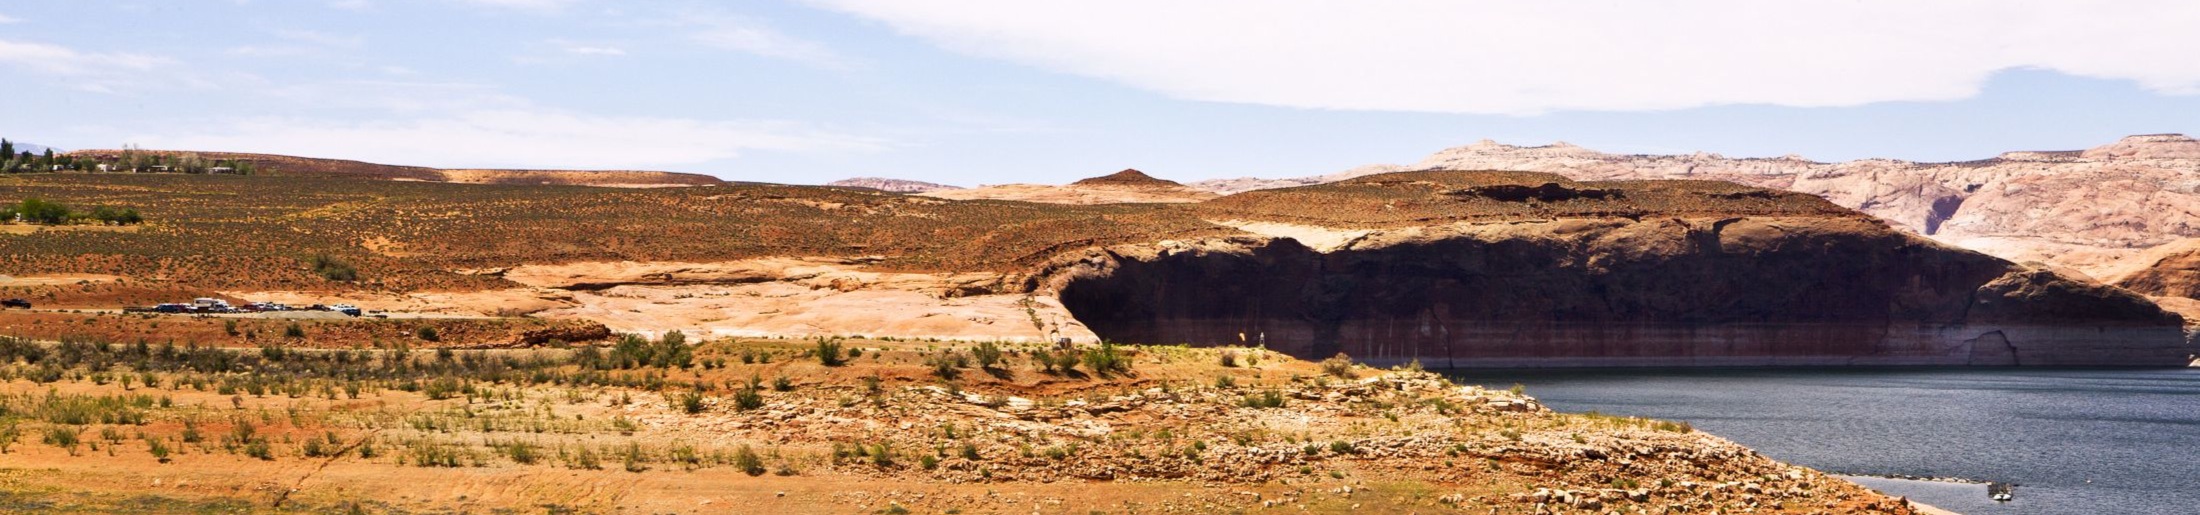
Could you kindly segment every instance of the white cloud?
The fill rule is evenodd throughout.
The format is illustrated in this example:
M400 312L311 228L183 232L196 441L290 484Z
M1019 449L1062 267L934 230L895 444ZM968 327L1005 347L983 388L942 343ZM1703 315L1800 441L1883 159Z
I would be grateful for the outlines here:
M332 0L326 3L331 8L356 11L361 11L369 9L373 7L372 3L367 0Z
M203 81L187 75L149 76L150 72L161 70L176 62L166 58L132 53L87 52L50 44L0 40L0 67L13 67L56 78L69 87L81 90L102 93L115 93L138 84L172 81L186 85L199 86Z
M627 51L614 46L585 44L553 39L550 44L556 45L563 51L569 54L584 56L622 56L627 55Z
M280 29L273 32L278 38L322 46L340 48L358 48L363 45L364 39L355 35L339 35L316 31L296 29Z
M671 168L733 158L750 151L825 152L869 152L887 148L886 141L834 132L798 123L759 121L716 121L639 117L607 117L523 110L481 110L445 117L356 122L287 118L261 118L198 124L165 134L140 134L127 139L148 148L241 151L351 159L397 164L450 167L624 169Z
M1723 104L1842 106L1876 102L1947 100L1974 96L1988 76L2005 69L2036 68L2089 77L2132 80L2149 89L2169 93L2200 93L2200 62L2187 55L2200 41L2200 3L2177 0L2130 1L2113 5L2047 0L1825 0L1557 1L1375 0L1345 3L1320 0L1270 0L1256 3L1149 0L1058 2L1024 0L809 0L820 5L870 18L956 51L1106 79L1180 98L1313 108L1523 114L1555 110L1660 110Z
M527 108L532 104L524 98L504 93L493 85L459 82L372 80L341 80L337 81L303 82L281 84L263 83L252 89L255 95L264 99L286 101L294 105L326 109L364 109L408 113Z
M83 52L57 45L0 40L0 64L14 65L37 72L54 75L71 76L97 75L121 72L144 72L172 62L168 59L140 54Z
M539 11L558 11L578 2L580 0L458 0L463 3L494 7Z
M4 14L0 14L0 24L9 24L18 23L23 20L17 18L11 17Z
M689 13L681 23L697 27L689 36L693 41L712 47L769 58L791 60L823 68L844 69L855 67L855 62L817 42L785 34L752 20L731 16Z

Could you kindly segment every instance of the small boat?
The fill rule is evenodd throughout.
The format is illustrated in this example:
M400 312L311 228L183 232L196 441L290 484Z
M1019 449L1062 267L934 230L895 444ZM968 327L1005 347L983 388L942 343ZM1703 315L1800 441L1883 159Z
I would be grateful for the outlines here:
M1987 486L1987 491L1990 499L1997 502L2007 502L2013 500L2013 490L2015 485L2003 482L1990 482Z

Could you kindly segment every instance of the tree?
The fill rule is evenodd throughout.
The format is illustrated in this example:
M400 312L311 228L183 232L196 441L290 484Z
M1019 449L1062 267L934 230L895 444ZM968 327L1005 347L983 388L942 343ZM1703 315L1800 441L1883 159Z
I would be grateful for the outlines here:
M0 137L0 156L13 156L15 153L13 142Z
M67 221L70 217L70 209L63 205L36 198L26 198L17 205L15 209L16 213L26 221L44 224L59 224Z

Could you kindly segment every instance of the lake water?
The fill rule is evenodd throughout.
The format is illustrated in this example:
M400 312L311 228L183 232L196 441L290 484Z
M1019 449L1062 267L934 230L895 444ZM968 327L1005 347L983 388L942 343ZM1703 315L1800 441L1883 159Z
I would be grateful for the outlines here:
M1690 422L1694 427L1744 444L1777 459L1837 474L1877 476L1904 475L2018 483L2013 503L1987 501L1984 486L1860 480L1875 489L1969 515L2028 514L2200 514L2200 369L2140 370L2060 369L1895 369L1467 370L1450 373L1464 383L1503 388L1519 383L1554 410L1631 415Z

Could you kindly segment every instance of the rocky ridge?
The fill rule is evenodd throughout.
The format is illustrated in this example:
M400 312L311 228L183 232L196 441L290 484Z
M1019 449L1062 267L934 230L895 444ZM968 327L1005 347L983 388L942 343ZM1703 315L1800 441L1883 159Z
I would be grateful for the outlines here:
M2116 262L2146 248L2200 234L2200 142L2180 134L2140 135L2084 151L2012 152L1977 161L1932 164L1879 158L1827 164L1792 156L1776 158L1733 158L1711 153L1680 155L1628 155L1604 153L1564 143L1541 146L1516 146L1487 141L1440 151L1403 170L1510 170L1550 172L1581 180L1697 179L1729 181L1747 185L1809 193L1896 223L1907 231L2017 261L2041 261L2105 278ZM1192 183L1193 187L1232 191L1333 182L1340 178L1321 177L1260 183L1242 180Z
M911 180L874 177L859 177L829 182L825 186L863 188L896 193L921 193L944 190L963 189L956 186Z
M1020 184L988 185L970 189L933 191L922 194L931 197L961 200L1012 200L1029 202L1078 205L1140 203L1191 203L1204 201L1217 197L1215 193L1186 186L1177 182L1155 178L1135 169L1128 169L1112 174L1084 179L1065 185Z

